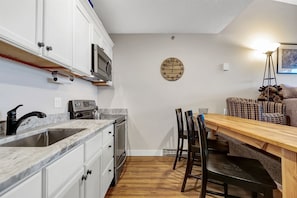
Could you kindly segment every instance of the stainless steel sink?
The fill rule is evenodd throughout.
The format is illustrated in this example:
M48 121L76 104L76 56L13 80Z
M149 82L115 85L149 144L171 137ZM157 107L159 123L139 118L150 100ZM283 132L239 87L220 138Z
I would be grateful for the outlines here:
M86 128L55 128L53 129L48 129L45 131L41 133L27 137L9 142L7 143L1 144L0 147L45 147L53 144L68 137L80 132Z

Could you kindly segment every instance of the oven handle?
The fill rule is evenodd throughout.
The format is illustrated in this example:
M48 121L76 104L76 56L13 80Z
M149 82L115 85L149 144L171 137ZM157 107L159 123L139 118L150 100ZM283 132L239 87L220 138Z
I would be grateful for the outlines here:
M125 153L125 157L124 160L120 163L122 164L120 164L115 168L118 169L123 166L123 164L126 162L127 156Z

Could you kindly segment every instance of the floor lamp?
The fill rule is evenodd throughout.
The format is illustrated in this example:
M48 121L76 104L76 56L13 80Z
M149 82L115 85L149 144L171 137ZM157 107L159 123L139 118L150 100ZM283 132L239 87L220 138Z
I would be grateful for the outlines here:
M280 44L278 43L273 43L266 46L266 50L264 51L266 55L266 60L263 78L262 87L260 87L259 91L261 92L262 98L262 99L270 101L270 100L274 100L275 94L279 95L278 94L279 88L277 85L276 75L274 66L273 61L272 55L274 51L278 48Z
M273 85L277 85L276 75L275 72L272 56L273 51L267 51L265 54L267 55L265 67L263 79L262 86L265 86L265 82L267 83L266 86L270 86L272 85L271 83L273 80L275 84Z

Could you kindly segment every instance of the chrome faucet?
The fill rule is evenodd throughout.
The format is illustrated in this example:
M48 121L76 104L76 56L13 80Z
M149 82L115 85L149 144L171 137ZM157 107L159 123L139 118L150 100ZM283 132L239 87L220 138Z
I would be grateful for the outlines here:
M27 114L26 114L17 120L16 117L16 110L20 107L24 105L18 105L18 106L11 110L7 112L7 120L6 135L15 135L17 129L20 125L25 119L30 117L33 116L37 116L38 118L42 118L46 117L46 114L38 111L34 111Z

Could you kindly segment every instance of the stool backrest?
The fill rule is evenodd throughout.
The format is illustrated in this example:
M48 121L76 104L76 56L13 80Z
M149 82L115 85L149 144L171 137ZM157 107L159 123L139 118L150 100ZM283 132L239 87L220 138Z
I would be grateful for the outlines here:
M201 114L197 116L197 120L198 136L200 148L201 163L202 173L205 173L207 169L206 165L208 153L207 137L207 133L206 128L204 122L204 116L205 115Z
M183 135L184 127L183 121L182 110L181 108L177 108L179 109L175 109L177 121L177 125L178 133L180 137Z
M197 141L197 136L194 125L193 118L193 114L191 110L185 112L186 123L188 135L188 148L191 152L192 149L191 148L192 145L196 145Z

